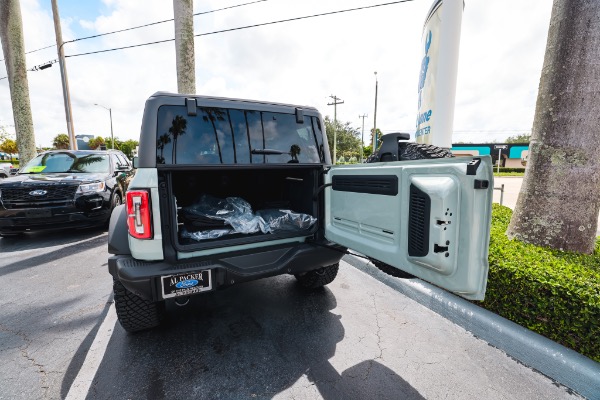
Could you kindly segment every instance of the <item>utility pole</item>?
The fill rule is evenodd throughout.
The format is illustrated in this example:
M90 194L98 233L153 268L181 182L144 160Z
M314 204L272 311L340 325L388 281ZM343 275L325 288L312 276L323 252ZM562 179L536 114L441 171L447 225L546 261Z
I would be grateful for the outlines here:
M364 157L364 121L367 116L367 114L362 114L364 115L359 115L359 118L362 118L362 125L361 144L361 163L365 162L364 161L363 159Z
M333 103L328 103L328 105L334 105L334 128L333 149L333 162L334 166L337 162L336 155L337 137L336 139L337 127L337 105L342 103L343 105L344 101L340 101L338 103L338 100L342 100L335 95L330 95L329 97L333 99Z
M70 149L77 150L77 142L75 136L71 108L70 94L69 90L67 73L63 47L64 43L62 39L62 31L61 29L59 12L57 4L57 0L52 0L52 9L55 29L55 33L58 52L58 56L61 75L66 119L68 133L70 145Z
M196 94L195 71L194 34L193 11L193 0L173 0L175 35L177 77L178 93L183 94Z
M375 90L375 97L374 118L374 122L373 139L372 150L374 155L376 149L377 139L377 127L376 122L377 106L378 86L377 76L377 72L376 71L374 72L376 81Z
M0 5L0 35L7 73L10 91L17 145L20 159L23 165L37 155L31 110L24 45L21 13L19 0L1 0Z
M112 109L109 107L107 107L97 103L94 103L94 105L99 106L109 111L110 124L111 132L111 140L112 144L111 148L114 149L114 135L113 130L112 113Z

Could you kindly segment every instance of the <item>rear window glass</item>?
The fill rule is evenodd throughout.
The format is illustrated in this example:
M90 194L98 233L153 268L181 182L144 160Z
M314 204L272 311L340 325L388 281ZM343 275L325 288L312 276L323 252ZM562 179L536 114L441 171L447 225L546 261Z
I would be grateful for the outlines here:
M297 123L295 114L291 114L220 108L198 107L196 116L187 116L187 108L183 106L161 106L158 112L157 140L156 144L158 164L240 164L263 163L319 163L323 161L322 135L318 118L306 115L302 123Z

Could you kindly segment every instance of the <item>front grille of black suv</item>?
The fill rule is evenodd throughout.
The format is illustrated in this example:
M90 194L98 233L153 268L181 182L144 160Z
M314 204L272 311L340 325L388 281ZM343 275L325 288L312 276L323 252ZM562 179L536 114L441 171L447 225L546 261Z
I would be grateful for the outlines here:
M55 184L53 185L33 185L24 187L12 188L4 188L0 189L0 199L3 205L7 209L36 208L51 206L62 206L74 203L76 190L77 191L79 185L73 185Z

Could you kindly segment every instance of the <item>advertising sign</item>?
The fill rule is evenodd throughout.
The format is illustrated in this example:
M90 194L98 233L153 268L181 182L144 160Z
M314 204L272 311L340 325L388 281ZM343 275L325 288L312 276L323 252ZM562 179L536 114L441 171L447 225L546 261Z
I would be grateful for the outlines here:
M415 137L417 143L431 144L449 149L452 145L453 122L459 47L463 7L463 0L436 0L433 4L424 25L422 37L422 45L423 53L418 86L418 110Z

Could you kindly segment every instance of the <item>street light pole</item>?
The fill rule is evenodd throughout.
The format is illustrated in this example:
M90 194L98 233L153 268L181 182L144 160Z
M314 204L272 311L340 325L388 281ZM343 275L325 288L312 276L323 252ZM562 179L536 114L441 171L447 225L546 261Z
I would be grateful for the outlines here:
M365 114L361 115L359 115L359 118L362 118L362 125L361 144L361 163L365 162L364 161L364 119L368 116Z
M375 91L375 96L374 117L374 122L373 139L373 143L372 148L373 154L375 153L377 141L377 129L376 122L377 106L378 86L377 76L377 72L376 71L374 72L376 80Z
M100 104L94 103L94 105L104 108L109 111L110 121L111 131L111 135L112 149L114 149L114 137L113 130L112 113L112 109L108 107L106 107Z

